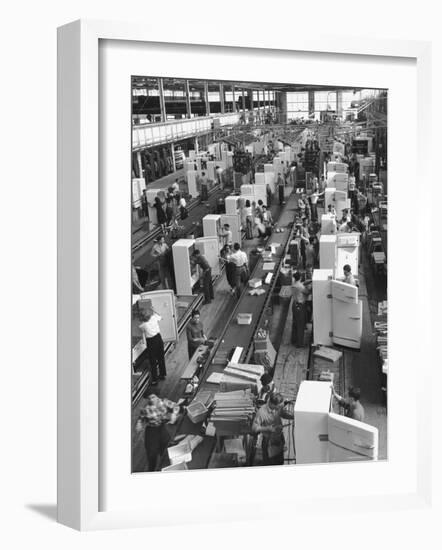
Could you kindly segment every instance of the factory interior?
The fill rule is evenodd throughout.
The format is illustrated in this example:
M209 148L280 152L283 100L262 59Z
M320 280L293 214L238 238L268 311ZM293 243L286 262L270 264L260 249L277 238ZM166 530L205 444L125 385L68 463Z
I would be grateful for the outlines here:
M131 373L132 435L132 473L145 472L306 464L387 459L387 380L388 376L387 227L387 112L388 90L286 83L208 81L133 75L131 85L132 115L132 354Z

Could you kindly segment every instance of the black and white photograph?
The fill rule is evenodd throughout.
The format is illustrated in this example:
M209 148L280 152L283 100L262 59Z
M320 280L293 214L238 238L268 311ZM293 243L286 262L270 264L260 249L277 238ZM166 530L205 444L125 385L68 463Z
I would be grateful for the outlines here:
M141 472L294 465L387 460L387 407L388 337L387 260L388 90L298 83L236 82L138 75L131 78L132 130L131 172L132 304L131 396L132 410L132 473Z

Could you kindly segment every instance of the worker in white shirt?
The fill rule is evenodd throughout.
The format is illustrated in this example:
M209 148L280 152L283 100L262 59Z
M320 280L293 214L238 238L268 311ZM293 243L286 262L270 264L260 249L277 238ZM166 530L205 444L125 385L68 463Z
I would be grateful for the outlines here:
M227 245L232 246L233 244L233 237L232 232L230 229L230 225L228 224L224 224L220 234L223 240L223 246Z
M145 344L147 349L149 361L151 367L152 381L152 385L157 385L158 380L164 380L166 377L166 372L164 346L163 340L160 333L159 321L161 321L161 316L156 313L150 305L141 313L142 322L139 326Z
M329 204L328 207L328 214L333 216L336 217L336 210L334 206L335 205Z
M223 171L221 167L217 165L215 169L216 174L217 182L220 186L220 187L222 191L224 187L223 184L223 179L222 177Z
M241 250L239 243L235 243L233 247L233 253L230 255L229 260L231 262L235 265L235 287L233 291L236 295L238 299L241 295L241 285L246 283L249 275L248 262L248 258L246 253Z
M171 187L172 187L172 192L175 197L179 192L180 188L179 187L178 179L175 179L175 180Z
M344 283L352 285L357 287L356 282L353 275L351 271L351 267L349 264L345 264L343 268L344 276L342 280Z
M312 221L317 221L318 219L317 206L318 199L323 195L324 195L325 191L320 193L319 192L316 185L316 187L314 191L313 192L310 196L311 209L311 213Z
M199 177L199 181L201 188L201 200L203 201L207 201L208 199L208 178L204 171L203 171L200 178Z

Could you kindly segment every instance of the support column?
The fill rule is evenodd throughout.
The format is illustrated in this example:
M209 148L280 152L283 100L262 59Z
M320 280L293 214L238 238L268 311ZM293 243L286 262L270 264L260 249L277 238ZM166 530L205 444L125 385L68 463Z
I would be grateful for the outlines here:
M257 100L258 116L258 120L261 124L261 111L260 94L260 90L257 90Z
M208 86L208 82L206 81L204 85L204 97L206 105L206 116L210 116L210 108L209 99Z
M140 178L144 177L143 176L143 172L141 156L141 152L139 150L136 154L137 163L138 167L138 171L140 175Z
M223 84L219 84L219 88L220 102L221 113L223 114L225 113L225 109L224 92L224 88Z
M166 110L164 96L163 81L162 77L157 79L158 83L159 94L160 106L161 118L161 122L165 122L166 120Z
M336 113L338 117L342 117L343 113L342 93L342 90L337 90L336 93Z
M288 122L288 114L287 97L287 93L285 92L280 92L279 95L279 101L280 117L280 121L285 124L289 123Z
M315 104L314 91L311 91L311 89L308 93L308 105L309 117L314 117L315 108Z
M252 123L256 121L255 110L254 112L253 94L253 90L248 89L247 94L249 105L249 122Z
M194 149L196 154L198 154L199 150L199 148L198 137L195 137L194 140Z
M172 162L172 166L173 172L176 172L175 154L174 148L174 142L170 143L171 155Z
M242 89L241 92L242 101L242 105L243 113L245 113L246 109L245 102L245 98L244 89Z
M235 87L233 83L231 84L232 90L232 112L235 113L236 111L235 91Z
M191 107L190 96L189 81L187 80L185 80L185 86L186 106L186 118L191 118Z

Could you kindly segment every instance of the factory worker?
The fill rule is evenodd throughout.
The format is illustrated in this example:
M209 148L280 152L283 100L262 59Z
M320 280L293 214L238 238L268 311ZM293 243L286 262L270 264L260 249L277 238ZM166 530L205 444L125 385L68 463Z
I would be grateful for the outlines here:
M156 471L160 465L160 461L166 450L170 439L171 438L165 424L174 424L180 411L180 407L174 402L168 399L160 398L156 394L151 394L147 399L146 405L140 412L136 425L136 431L140 432L144 430L144 444L148 465L147 471Z
M355 387L350 387L348 394L348 400L338 395L333 388L333 396L344 409L345 411L345 416L364 423L365 413L364 408L360 402L360 389Z
M161 316L156 313L153 308L148 306L141 314L142 323L139 326L145 344L147 349L149 362L150 363L152 379L152 385L157 385L158 380L164 380L166 377L166 369L165 360L164 343L160 331L159 321L161 321Z
M258 409L252 427L252 433L257 434L261 434L262 440L262 446L261 444L264 465L282 465L284 462L284 438L281 416L281 412L284 405L284 399L280 393L271 394L266 403Z
M192 313L191 319L187 325L186 330L187 339L188 345L188 355L190 360L197 349L200 345L205 343L207 339L206 334L205 336L203 325L200 319L200 312L197 310L193 310Z

